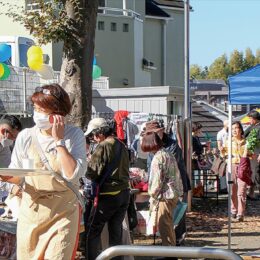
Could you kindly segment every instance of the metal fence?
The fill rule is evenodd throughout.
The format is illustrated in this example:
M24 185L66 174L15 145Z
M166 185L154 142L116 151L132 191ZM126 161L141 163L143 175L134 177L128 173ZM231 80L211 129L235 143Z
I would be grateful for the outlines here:
M24 68L9 66L11 72L9 78L6 80L0 81L0 114L4 114L6 113L10 114L23 115L25 116L32 113L32 107L30 101L30 97L33 93L36 87L39 86L50 83L59 82L59 72L54 72L54 79L50 80L44 80L34 71L32 71L27 68Z
M117 256L148 256L153 257L157 256L164 257L178 257L192 259L197 258L222 259L239 260L244 259L230 250L224 249L211 248L195 247L178 247L156 246L129 246L123 245L125 246L114 246L107 249L100 254L95 260L107 260Z
M12 114L24 116L30 115L32 112L32 108L30 100L30 96L33 94L36 87L44 85L44 84L57 83L60 81L60 71L54 71L54 78L50 80L46 80L42 79L38 73L27 68L23 68L19 67L9 66L11 73L8 79L0 81L0 114ZM109 89L109 78L103 76L93 81L93 89Z

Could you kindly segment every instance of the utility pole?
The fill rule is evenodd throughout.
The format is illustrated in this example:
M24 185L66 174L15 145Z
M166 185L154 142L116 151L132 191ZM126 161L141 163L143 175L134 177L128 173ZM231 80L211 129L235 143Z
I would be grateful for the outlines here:
M187 171L191 184L192 182L192 166L191 162L192 152L192 147L191 124L191 110L190 93L189 70L189 15L190 9L189 0L185 0L184 3L184 138L184 157ZM188 211L192 210L191 209L191 206L192 192L189 192L187 200L188 204Z

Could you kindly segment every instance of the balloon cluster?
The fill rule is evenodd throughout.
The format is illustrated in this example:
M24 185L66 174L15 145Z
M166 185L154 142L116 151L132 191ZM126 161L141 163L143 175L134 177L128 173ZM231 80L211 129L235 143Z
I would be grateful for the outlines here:
M94 80L100 77L102 73L101 69L97 64L96 57L94 57L93 60L93 66L92 73L92 77Z
M8 61L10 59L11 55L11 47L9 45L5 44L0 44L0 80L5 80L9 77L10 73L10 69L9 68L4 62Z

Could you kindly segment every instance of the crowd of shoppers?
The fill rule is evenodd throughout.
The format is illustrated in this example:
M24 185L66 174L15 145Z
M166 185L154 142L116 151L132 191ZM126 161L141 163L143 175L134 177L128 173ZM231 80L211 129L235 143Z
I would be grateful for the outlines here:
M178 230L173 229L173 211L179 200L187 201L187 193L191 188L190 180L187 173L183 158L183 153L178 141L166 134L164 125L156 120L149 121L144 124L138 138L130 143L123 138L119 139L104 118L94 118L89 123L84 137L83 130L65 123L65 118L69 113L72 107L68 94L56 83L37 88L31 98L34 109L33 119L35 123L34 127L22 130L21 124L15 116L5 116L0 119L0 167L10 167L10 176L1 176L2 184L11 183L10 189L15 194L20 195L21 202L17 232L17 259L64 259L65 255L69 259L75 257L79 233L79 222L86 206L84 218L86 232L85 255L88 260L93 260L102 252L101 235L103 228L107 224L109 236L109 246L122 244L123 231L122 224L125 218L129 204L130 192L129 175L130 157L129 149L133 147L138 155L143 168L148 171L148 193L150 197L150 211L156 211L155 225L159 228L163 246L176 246L178 239ZM259 188L259 165L260 151L258 146L254 147L254 154L249 154L246 145L246 139L240 122L233 122L232 127L232 182L230 192L232 192L232 216L240 221L244 220L245 213L247 184L237 177L240 158L250 156L254 172L253 179L254 187ZM192 130L193 134L193 152L199 161L203 153L204 147L200 140L202 125L194 122ZM80 180L84 177L98 195L82 203L79 191L80 187ZM226 121L222 129L217 136L218 149L223 156L229 149L227 139L228 129ZM249 115L252 126L246 135L250 136L250 131L257 128L260 121L260 115L254 111ZM12 174L12 169L25 169L23 177L18 177ZM29 164L35 174L28 174L30 169L25 170ZM126 137L131 133L126 126ZM15 139L15 146L11 148Z

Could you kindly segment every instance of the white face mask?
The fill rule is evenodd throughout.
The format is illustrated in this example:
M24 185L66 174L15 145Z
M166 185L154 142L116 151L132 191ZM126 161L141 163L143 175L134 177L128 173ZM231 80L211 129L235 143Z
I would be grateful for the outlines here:
M4 137L1 141L2 148L3 147L7 147L12 146L14 141L10 139L9 139L6 137Z
M34 111L33 119L36 125L39 129L46 130L51 128L52 126L52 125L49 120L49 115L43 114L45 113L40 113L36 111Z

